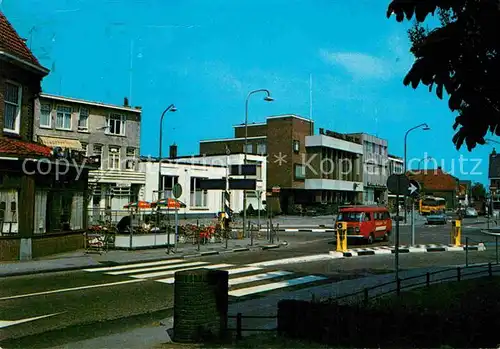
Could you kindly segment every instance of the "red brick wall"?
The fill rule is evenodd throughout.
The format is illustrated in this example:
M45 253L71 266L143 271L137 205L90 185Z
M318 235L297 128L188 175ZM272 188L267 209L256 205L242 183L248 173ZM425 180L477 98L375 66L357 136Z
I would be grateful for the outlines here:
M9 80L18 83L22 85L22 103L21 116L20 133L19 137L23 140L30 141L33 139L34 106L34 101L40 90L41 77L28 71L24 70L17 66L0 60L0 131L3 131L4 123L3 117L4 113L4 104L5 82ZM0 132L0 138L4 133Z
M84 239L83 232L73 232L75 233L56 235L56 234L47 236L39 237L34 237L32 240L32 257L37 258L50 255L83 249L84 247Z
M244 139L240 140L217 141L213 142L200 142L200 154L211 155L217 155L226 154L226 144L231 153L243 153L245 140ZM260 139L248 139L247 142L253 145L253 153L256 154L257 148L257 144L267 143L265 138Z
M304 181L298 181L294 179L294 164L303 164L302 157L306 156L305 137L311 134L312 127L310 122L301 119L288 117L274 118L267 120L268 126L268 152L269 156L267 169L268 173L268 187L279 186L283 188L304 188ZM298 140L300 144L299 153L293 153L293 140ZM281 165L276 160L281 155L286 162L282 162Z
M267 134L267 125L263 125L253 126L250 123L247 128L248 137L266 136ZM245 136L245 127L237 127L235 128L234 137L237 138L244 138Z
M10 238L2 237L0 240L0 261L14 261L19 260L20 250L20 238Z

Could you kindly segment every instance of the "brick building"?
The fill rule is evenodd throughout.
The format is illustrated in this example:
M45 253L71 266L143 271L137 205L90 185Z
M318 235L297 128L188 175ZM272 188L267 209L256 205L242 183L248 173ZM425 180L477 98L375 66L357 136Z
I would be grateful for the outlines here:
M351 137L331 132L314 135L314 125L313 121L297 115L280 115L267 117L265 123L254 123L248 125L248 139L247 154L268 155L266 188L268 197L268 202L277 201L282 212L287 213L294 213L303 209L331 204L337 204L360 201L363 188L360 171L361 165L362 145ZM216 155L225 154L227 149L232 153L239 153L244 152L245 134L245 124L235 125L234 138L200 141L200 155ZM279 193L275 192L279 187Z
M85 194L89 167L82 165L82 159L67 159L62 164L51 148L33 141L34 102L41 91L41 80L49 73L39 62L16 32L5 16L0 11L0 198L0 260L29 259L51 254L82 248L84 243L82 231L86 226ZM57 170L56 163L60 165Z
M412 171L407 174L409 178L418 181L421 187L420 195L426 195L440 197L444 198L446 201L446 207L450 209L454 209L458 207L458 198L457 196L459 188L459 179L443 171L441 167L436 168L438 169L431 170L431 169Z

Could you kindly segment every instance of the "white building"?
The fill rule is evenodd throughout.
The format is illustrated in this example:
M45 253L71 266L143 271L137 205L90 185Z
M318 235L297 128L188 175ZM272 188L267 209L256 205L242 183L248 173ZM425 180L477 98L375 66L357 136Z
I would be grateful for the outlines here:
M165 197L169 197L173 198L172 191L175 184L179 183L182 187L182 194L179 199L187 207L181 209L179 213L191 216L208 216L213 217L223 209L222 190L201 190L200 185L201 179L219 179L225 177L226 173L226 167L218 165L207 165L185 162L178 160L167 160L163 159L161 166L161 177L162 183L161 190L165 192ZM158 183L159 175L158 160L146 159L142 159L139 164L140 172L145 173L145 185L139 196L140 200L152 202L157 200Z
M387 187L386 185L388 177L388 151L388 142L384 139L364 133L354 133L349 135L358 139L363 145L363 186L364 190L363 197L363 203L368 204L374 204L387 201Z
M267 164L267 157L265 156L247 154L247 164L256 164L257 166L256 176L246 176L247 179L256 179L257 184L256 185L257 190L253 191L247 190L247 207L252 206L256 211L259 207L259 198L261 210L265 208L266 192ZM227 168L222 177L229 175L229 166L234 165L240 165L244 164L244 154L231 154L227 155L208 155L177 157L175 161L186 162L195 164L221 166L225 169ZM243 210L243 204L244 190L230 190L230 200L231 208L234 212L238 213ZM244 176L230 176L231 178L240 179L245 178Z

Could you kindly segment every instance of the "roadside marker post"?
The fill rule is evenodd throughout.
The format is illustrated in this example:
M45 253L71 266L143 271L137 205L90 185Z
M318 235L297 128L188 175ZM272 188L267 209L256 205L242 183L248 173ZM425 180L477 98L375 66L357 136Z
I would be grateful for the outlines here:
M347 223L345 222L340 222L338 223L337 224L337 230L336 234L337 240L337 252L347 252Z
M455 246L460 246L461 244L461 221L459 220L454 220L452 223L451 240L451 244Z

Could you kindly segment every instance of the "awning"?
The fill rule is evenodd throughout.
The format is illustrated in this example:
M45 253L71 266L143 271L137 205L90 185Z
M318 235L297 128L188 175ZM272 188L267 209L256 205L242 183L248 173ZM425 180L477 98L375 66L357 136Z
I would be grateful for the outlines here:
M83 149L81 144L80 141L72 139L62 138L39 136L38 138L40 143L52 148L57 147L65 148L73 150L82 151Z

